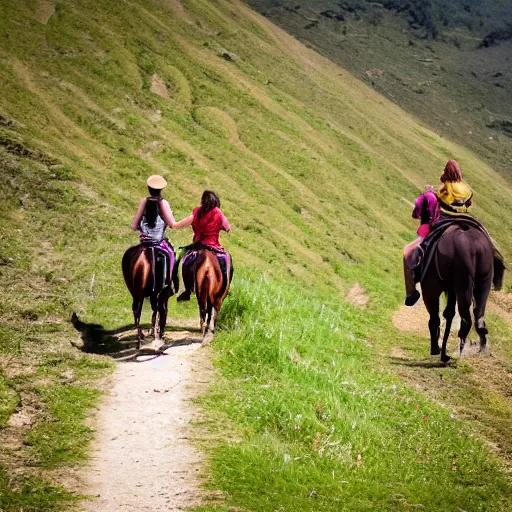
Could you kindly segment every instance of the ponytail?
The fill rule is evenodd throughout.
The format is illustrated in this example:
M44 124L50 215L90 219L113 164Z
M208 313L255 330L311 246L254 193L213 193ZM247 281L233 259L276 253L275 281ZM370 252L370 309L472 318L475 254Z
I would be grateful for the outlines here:
M149 228L155 228L157 218L160 213L160 201L163 199L159 196L155 197L156 196L151 196L147 198L144 213L144 217Z

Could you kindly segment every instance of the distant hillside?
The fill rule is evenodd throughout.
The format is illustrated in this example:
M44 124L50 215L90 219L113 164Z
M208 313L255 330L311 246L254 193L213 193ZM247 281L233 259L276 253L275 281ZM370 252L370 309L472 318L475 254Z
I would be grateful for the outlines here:
M379 3L362 0L248 0L250 5L299 39L358 76L387 97L414 114L439 133L458 141L474 150L493 165L508 173L512 159L512 18L512 3L507 1L475 0L385 0Z

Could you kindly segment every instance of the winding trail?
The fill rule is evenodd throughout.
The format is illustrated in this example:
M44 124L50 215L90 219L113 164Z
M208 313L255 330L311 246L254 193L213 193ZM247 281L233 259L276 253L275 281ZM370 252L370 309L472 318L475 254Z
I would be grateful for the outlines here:
M87 487L84 492L92 498L83 503L83 509L88 512L182 511L201 502L202 493L200 489L203 457L192 444L189 423L200 414L191 400L205 390L212 378L212 369L209 362L208 349L202 348L200 335L187 331L166 332L166 343L171 344L161 355L140 357L135 361L119 363L114 375L112 389L105 399L96 419L97 434L91 464L87 476Z

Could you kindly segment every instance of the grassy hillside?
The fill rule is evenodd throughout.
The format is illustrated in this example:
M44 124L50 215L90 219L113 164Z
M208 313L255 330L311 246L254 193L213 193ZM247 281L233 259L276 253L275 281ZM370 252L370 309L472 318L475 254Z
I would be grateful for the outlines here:
M133 2L36 0L28 2L3 1L0 5L0 167L1 171L0 322L0 441L5 448L1 455L0 508L7 510L54 510L74 503L79 478L69 470L83 462L91 432L82 422L87 410L97 402L99 379L112 368L108 358L83 354L69 344L79 336L68 322L73 310L98 337L131 323L130 301L118 268L123 250L138 239L128 228L149 174L162 173L170 183L165 193L178 219L190 213L205 188L217 190L234 231L222 239L234 258L237 278L222 321L227 330L218 336L219 383L204 404L212 419L211 427L242 441L212 446L209 483L227 493L225 499L250 510L276 510L283 495L286 510L336 510L345 481L353 482L346 494L347 510L354 510L358 499L367 507L409 507L420 502L430 510L439 510L439 491L448 485L452 494L447 509L458 503L463 509L508 509L507 482L499 467L512 453L508 432L512 423L510 393L487 378L489 372L505 382L510 374L510 326L501 317L489 315L495 365L476 360L448 369L391 364L395 347L415 361L428 353L426 338L400 333L391 323L392 312L402 303L401 249L415 235L408 204L426 183L435 183L448 157L456 157L475 192L474 214L482 219L507 256L512 256L511 221L512 193L509 181L480 161L471 151L440 137L337 66L308 49L239 2L217 1L138 0ZM368 303L362 311L344 300L356 282L364 288ZM421 395L425 392L474 421L467 424L452 419L448 411ZM178 305L171 301L170 318L196 315L194 305ZM191 233L170 233L174 245L187 243ZM473 435L480 431L497 446L494 453ZM308 474L321 483L330 477L337 485L307 486ZM420 437L411 415L423 407ZM384 462L377 440L389 439ZM303 496L322 498L307 509ZM305 412L296 411L291 399L303 401ZM364 429L347 428L361 419ZM289 465L285 455L303 462ZM299 414L305 425L291 422ZM414 463L419 453L428 462ZM414 407L393 406L396 400Z
M441 0L424 1L406 0L387 0L379 3L365 0L327 1L323 0L291 1L248 0L250 5L303 42L348 70L396 103L421 119L438 133L471 148L494 167L509 174L512 155L512 142L511 135L512 107L509 100L512 89L511 41L512 5L506 1L481 0L477 1Z

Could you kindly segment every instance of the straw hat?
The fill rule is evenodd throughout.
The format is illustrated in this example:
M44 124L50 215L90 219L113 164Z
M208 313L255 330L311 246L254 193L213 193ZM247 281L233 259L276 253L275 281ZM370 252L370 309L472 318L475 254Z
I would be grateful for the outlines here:
M167 182L162 176L158 175L151 175L147 180L147 184L150 188L158 190L164 189L167 185Z

